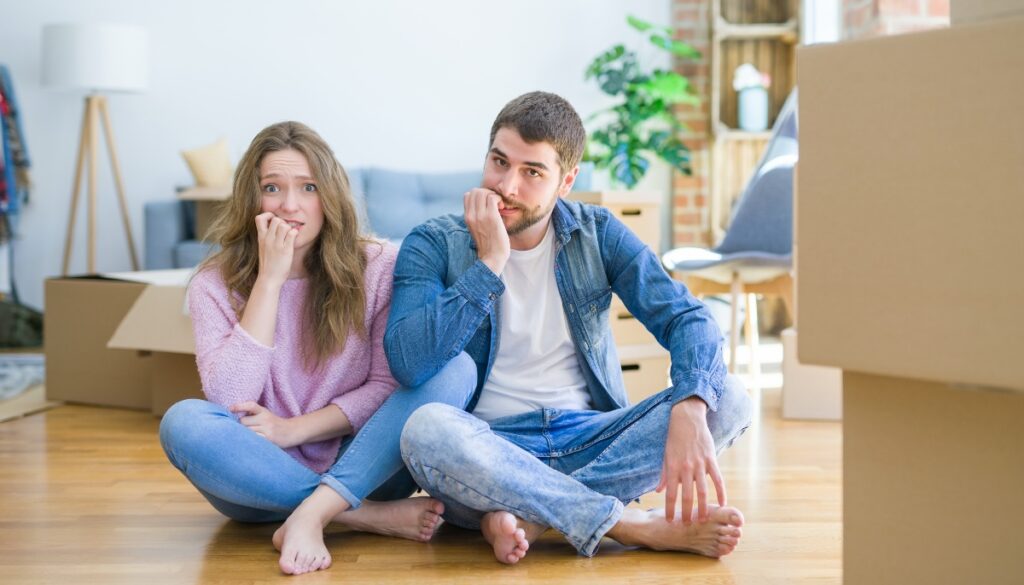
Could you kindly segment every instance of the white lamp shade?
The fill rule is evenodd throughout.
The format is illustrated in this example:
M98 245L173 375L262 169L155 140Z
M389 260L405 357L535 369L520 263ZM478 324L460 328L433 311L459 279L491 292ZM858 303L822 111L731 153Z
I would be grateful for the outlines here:
M139 26L115 24L58 24L43 26L43 46L42 81L43 85L59 89L70 89L113 92L142 92L148 87L148 35L146 30Z

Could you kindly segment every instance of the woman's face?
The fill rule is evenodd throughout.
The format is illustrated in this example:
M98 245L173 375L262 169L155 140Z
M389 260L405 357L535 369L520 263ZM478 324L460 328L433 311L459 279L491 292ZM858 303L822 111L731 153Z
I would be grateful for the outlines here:
M323 225L324 217L318 184L314 178L306 158L303 154L295 150L288 150L270 152L263 157L259 170L261 197L261 212L271 212L299 231L295 243L295 251L305 251L317 238Z

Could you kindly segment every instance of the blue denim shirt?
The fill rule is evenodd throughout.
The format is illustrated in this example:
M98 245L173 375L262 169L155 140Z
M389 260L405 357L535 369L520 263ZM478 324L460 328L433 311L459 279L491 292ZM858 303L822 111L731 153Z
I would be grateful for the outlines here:
M722 335L706 307L664 271L656 255L605 208L559 198L552 215L556 239L555 278L579 362L591 396L593 409L605 411L628 406L620 365L609 324L609 310L613 291L670 353L674 402L696 395L715 411L725 383L726 370L722 354ZM468 410L474 408L499 348L500 299L505 287L501 280L477 258L476 244L462 216L447 215L427 221L413 230L403 241L395 269L392 304L384 341L386 354L393 376L405 387L421 386L461 351L466 351L478 366L477 388Z

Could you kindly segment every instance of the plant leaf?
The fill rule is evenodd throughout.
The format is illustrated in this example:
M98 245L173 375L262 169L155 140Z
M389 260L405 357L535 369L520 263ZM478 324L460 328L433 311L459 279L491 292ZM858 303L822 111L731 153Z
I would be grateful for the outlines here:
M701 58L701 52L689 44L660 35L652 34L649 38L650 42L656 46L682 58L697 59Z
M627 15L627 22L631 27L640 32L646 32L650 30L657 30L665 33L671 35L672 29L669 27L658 26L631 15Z

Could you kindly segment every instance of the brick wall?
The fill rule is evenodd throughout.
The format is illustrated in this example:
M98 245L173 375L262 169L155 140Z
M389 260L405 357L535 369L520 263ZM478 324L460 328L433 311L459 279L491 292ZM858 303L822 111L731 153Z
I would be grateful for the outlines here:
M679 62L675 70L689 78L702 101L701 108L679 107L676 112L678 119L686 124L690 130L685 136L685 142L691 150L693 173L690 177L674 171L672 189L673 201L672 212L673 246L696 245L707 246L709 181L710 173L710 150L709 128L710 106L710 0L672 0L672 25L677 31L677 39L690 44L702 52L702 60Z
M904 33L949 26L949 0L843 0L843 39L856 39Z

